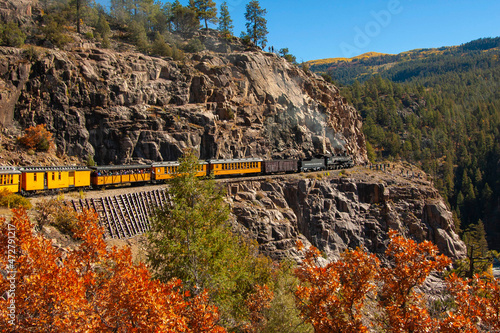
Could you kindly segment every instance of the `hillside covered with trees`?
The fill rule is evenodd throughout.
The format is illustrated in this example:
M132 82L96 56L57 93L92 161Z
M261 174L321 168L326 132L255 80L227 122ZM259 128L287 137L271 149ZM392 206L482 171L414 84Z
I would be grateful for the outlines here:
M370 145L369 153L371 161L387 159L403 159L421 165L423 169L434 177L435 183L456 214L457 224L464 232L472 226L484 225L490 247L499 250L500 238L499 220L500 173L500 38L485 38L455 47L409 51L398 55L378 55L316 66L310 66L312 70L329 72L324 76L340 85L342 93L360 112L364 120L363 130Z
M51 48L55 47L62 48L74 42L87 41L100 43L100 47L107 48L125 47L120 42L135 45L137 50L151 55L171 57L175 60L182 60L184 52L198 52L206 47L196 37L196 31L208 30L210 24L216 28L224 38L235 40L231 16L226 2L221 2L219 9L214 1L208 0L191 1L184 7L178 0L171 2L156 2L145 0L111 0L109 10L96 2L90 0L62 1L47 0L32 8L34 16L28 20L24 17L7 17L0 25L0 45L20 47L23 43ZM265 18L266 10L261 8L258 1L250 1L246 6L245 14L247 31L241 33L242 41L248 45L259 45L265 48L267 41L267 22Z

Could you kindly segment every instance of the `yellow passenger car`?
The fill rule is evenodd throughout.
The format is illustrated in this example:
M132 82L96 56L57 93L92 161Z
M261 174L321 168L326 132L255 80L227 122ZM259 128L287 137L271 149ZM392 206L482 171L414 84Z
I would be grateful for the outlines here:
M262 159L258 158L246 158L242 159L209 160L210 168L210 173L216 176L228 175L247 174L260 173L262 169Z
M147 165L120 165L116 166L103 166L89 167L92 169L91 180L92 185L96 187L107 185L115 185L133 183L149 182L151 179L151 166Z
M20 180L21 172L17 168L8 166L0 166L0 190L6 189L13 193L19 192Z
M152 165L153 180L158 181L162 181L174 178L174 177L178 172L179 162L157 162ZM203 177L207 175L208 163L204 161L199 161L199 162L195 176L199 177Z
M21 181L21 189L26 192L43 190L68 189L90 186L90 174L91 170L85 167L71 166L57 166L53 167L23 167L21 170L22 174Z

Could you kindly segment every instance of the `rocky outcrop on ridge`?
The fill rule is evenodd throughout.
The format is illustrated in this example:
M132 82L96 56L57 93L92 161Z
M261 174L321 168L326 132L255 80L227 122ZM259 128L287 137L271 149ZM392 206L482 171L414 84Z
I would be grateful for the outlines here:
M337 174L328 176L301 175L270 179L266 181L250 181L228 185L234 218L247 232L259 242L261 251L276 259L293 258L300 260L300 256L296 251L295 244L298 239L315 246L325 253L329 259L336 259L340 252L348 248L362 247L373 253L384 253L388 242L387 231L393 229L420 242L428 239L438 246L441 253L456 259L464 256L466 252L465 245L455 232L452 214L437 191L427 181L418 178L410 179L379 171L372 171L358 167L341 176Z
M347 151L355 156L358 163L366 160L365 142L361 129L361 119L355 109L345 103L337 88L315 75L307 73L274 54L250 49L245 52L239 44L232 48L217 42L208 32L205 40L211 49L189 56L183 61L152 57L129 51L120 52L98 48L90 44L83 44L68 51L39 48L26 52L18 49L0 48L0 95L0 120L4 126L18 125L22 128L43 123L54 133L59 153L85 158L91 154L99 164L118 164L170 160L176 160L187 146L198 150L202 159L215 158L250 157L298 158L335 152Z

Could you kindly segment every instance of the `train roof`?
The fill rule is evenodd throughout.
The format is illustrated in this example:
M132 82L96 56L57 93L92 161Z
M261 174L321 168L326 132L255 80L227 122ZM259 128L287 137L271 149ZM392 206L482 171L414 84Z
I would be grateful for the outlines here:
M154 167L171 166L179 166L180 164L179 162L175 161L165 161L163 162L155 162L151 165ZM204 161L199 161L198 164L208 164L208 162Z
M63 171L89 171L91 170L87 167L83 166L31 166L29 167L22 167L21 166L20 171L25 172L32 172Z
M11 166L0 166L0 174L21 174L21 173L17 167Z
M151 168L151 165L147 164L140 164L136 165L119 165L99 166L91 166L90 169L95 170L121 170L140 169L144 169Z
M209 163L213 164L230 163L258 162L262 162L264 160L260 158L243 158L241 159L211 159L210 158Z

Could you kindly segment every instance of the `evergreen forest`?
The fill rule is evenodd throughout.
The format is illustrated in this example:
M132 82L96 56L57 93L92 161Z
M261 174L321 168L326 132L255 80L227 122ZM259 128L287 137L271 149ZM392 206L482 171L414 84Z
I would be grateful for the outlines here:
M500 242L499 208L500 202L500 38L483 38L459 46L410 51L397 55L376 55L372 57L359 57L350 61L341 61L311 65L311 70L322 73L327 80L331 80L339 86L343 95L353 104L364 119L364 133L368 142L368 155L372 162L386 160L405 160L419 165L433 177L434 182L453 210L459 232L471 232L484 224L490 248L498 250Z

